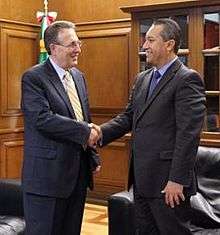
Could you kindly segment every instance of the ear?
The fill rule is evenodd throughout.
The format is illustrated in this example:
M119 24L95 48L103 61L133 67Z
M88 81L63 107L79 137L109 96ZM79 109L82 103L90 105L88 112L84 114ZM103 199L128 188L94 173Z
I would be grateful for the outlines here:
M54 44L50 44L49 48L50 46L51 55L53 55L55 53L56 49L56 45Z
M167 47L168 51L174 51L175 42L172 38L171 40L167 41Z

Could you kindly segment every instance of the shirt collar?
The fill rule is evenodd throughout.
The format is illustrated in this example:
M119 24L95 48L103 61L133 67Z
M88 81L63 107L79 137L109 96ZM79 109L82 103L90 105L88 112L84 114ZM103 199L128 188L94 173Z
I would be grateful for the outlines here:
M61 80L62 80L64 76L66 71L55 63L50 56L49 59L51 63L58 75Z
M178 57L176 56L175 58L160 68L158 71L161 75L161 77L162 77L171 65L176 61ZM154 72L156 69L157 68L154 68Z

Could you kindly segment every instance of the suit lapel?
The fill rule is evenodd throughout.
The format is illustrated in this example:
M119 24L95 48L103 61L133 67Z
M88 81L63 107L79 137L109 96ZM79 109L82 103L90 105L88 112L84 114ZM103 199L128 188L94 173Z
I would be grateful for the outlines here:
M136 108L136 112L134 118L134 127L136 122L138 117L139 117L140 113L142 113L143 109L144 108L146 104L146 100L148 92L151 79L153 73L153 69L150 69L144 72L143 71L143 76L141 73L139 79L140 81L141 79L140 84L137 89L138 89L136 95L135 100L137 100L136 103L137 107Z
M155 99L160 93L163 88L174 78L177 71L180 67L182 64L179 60L178 58L165 73L160 81L153 92L150 98L146 100L145 104L142 110L137 117L136 122L141 118L141 117L147 110L152 104L153 106L153 102ZM151 79L146 79L149 81ZM149 82L148 81L148 86L149 86ZM151 75L152 77L152 72Z
M145 105L147 96L148 90L150 83L151 78L153 73L153 69L151 69L148 73L144 75L143 81L140 90L141 88L140 93L140 103L143 105Z
M46 64L47 75L48 73L48 78L55 88L64 101L69 110L72 115L72 117L75 117L75 115L71 104L69 100L68 96L60 79L55 70L51 64L49 60L47 60L45 66Z

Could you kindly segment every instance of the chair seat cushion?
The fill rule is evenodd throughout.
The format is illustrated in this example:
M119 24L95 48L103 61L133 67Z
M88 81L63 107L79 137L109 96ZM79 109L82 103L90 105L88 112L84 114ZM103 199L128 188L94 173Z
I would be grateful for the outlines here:
M193 235L219 235L220 233L220 229L204 229L203 228L196 230L192 231L193 233Z
M24 234L25 224L25 222L23 218L11 216L0 216L0 235L20 235Z

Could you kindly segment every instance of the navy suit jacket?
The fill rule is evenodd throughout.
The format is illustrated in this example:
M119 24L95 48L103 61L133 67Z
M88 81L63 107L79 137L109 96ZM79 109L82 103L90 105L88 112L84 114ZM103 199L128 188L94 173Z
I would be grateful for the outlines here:
M82 107L85 122L77 122L75 115L69 99L61 81L49 60L43 64L37 65L25 72L22 78L22 108L24 116L24 156L22 178L24 191L44 195L58 197L68 197L75 187L79 173L80 165L80 158L84 157L88 164L88 173L89 177L88 184L91 189L93 185L92 176L92 171L99 163L99 158L96 152L90 148L84 149L90 134L90 129L88 125L90 118L88 98L84 78L81 72L75 68L71 70L72 76L76 85Z
M146 99L149 86L153 71L152 69L143 72L138 76L130 96L128 104L125 111L112 120L102 125L103 139L102 141L104 145L122 136L127 132L132 131L131 151L132 155L129 179L129 185L133 184L133 179L135 178L136 187L139 193L147 197L162 197L161 190L163 190L169 180L176 182L183 185L185 194L190 195L194 194L196 190L196 181L194 167L197 150L199 143L201 130L205 113L205 91L202 80L197 72L186 67L177 59L166 72L163 77L157 85L150 98Z

